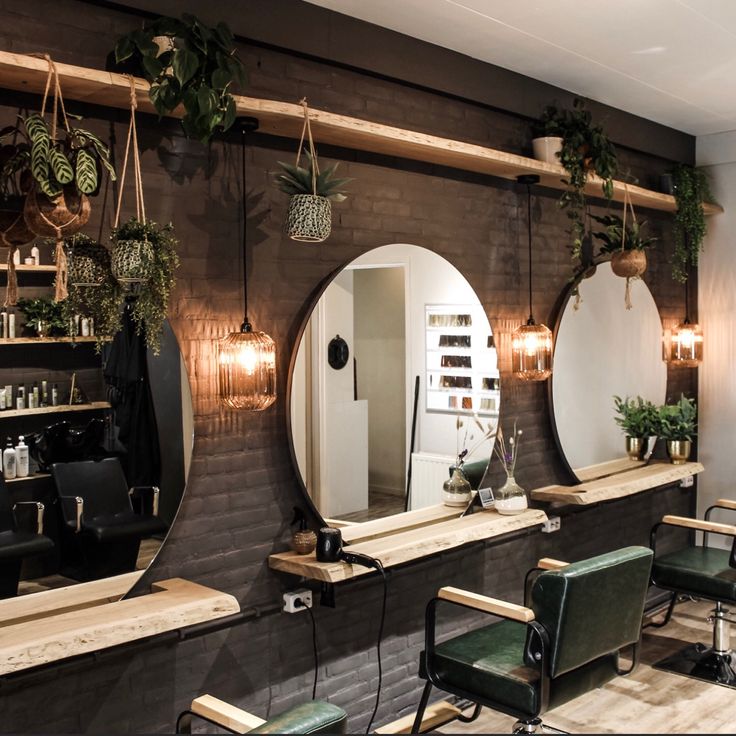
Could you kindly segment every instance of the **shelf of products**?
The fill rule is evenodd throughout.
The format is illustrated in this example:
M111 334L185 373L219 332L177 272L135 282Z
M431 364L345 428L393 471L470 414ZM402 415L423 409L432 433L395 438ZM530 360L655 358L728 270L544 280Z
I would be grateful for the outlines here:
M56 273L56 265L27 265L23 264L21 265L16 265L15 268L16 272L21 273ZM7 263L2 263L0 266L0 272L7 272L8 268Z
M13 410L6 410L0 411L0 418L18 417L42 414L64 413L68 412L89 411L107 409L111 408L110 402L99 401L90 403L76 404L67 404L54 406L40 407L31 409Z

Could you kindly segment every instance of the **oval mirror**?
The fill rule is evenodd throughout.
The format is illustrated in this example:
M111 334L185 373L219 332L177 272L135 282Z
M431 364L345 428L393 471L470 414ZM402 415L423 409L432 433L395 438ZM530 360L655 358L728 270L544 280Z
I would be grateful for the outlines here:
M559 448L574 475L581 481L629 468L635 461L627 460L624 436L615 421L614 396L631 397L640 396L659 405L666 399L667 371L661 355L662 324L653 296L644 281L637 279L630 281L632 309L625 309L626 280L613 274L609 262L598 266L594 274L579 283L579 300L571 291L563 308L556 332L554 355L554 371L551 381L552 415Z
M422 247L405 244L386 245L363 254L332 276L310 311L296 344L289 381L290 433L294 461L311 505L330 523L365 521L442 503L442 487L460 450L469 449L464 468L473 487L477 488L489 460L498 417L500 390L495 346L489 322L480 301L463 275L444 258ZM347 366L337 371L328 362L328 344L337 333L346 341L350 357Z

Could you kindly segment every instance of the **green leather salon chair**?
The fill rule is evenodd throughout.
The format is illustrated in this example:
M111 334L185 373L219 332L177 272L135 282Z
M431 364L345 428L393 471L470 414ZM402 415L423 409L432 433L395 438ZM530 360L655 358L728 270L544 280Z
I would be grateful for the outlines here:
M712 646L708 647L701 643L695 643L656 663L653 667L736 688L736 657L730 646L730 623L734 622L724 604L736 604L736 526L711 522L710 517L715 508L736 512L736 501L721 499L706 510L703 520L668 515L652 528L651 547L656 552L652 570L652 582L655 586L672 592L672 598L663 625L669 621L678 595L683 594L715 602L715 607L707 621L713 624ZM658 532L666 526L683 528L703 532L702 545L692 544L669 553L657 556L655 547ZM723 535L731 539L731 550L708 547L708 537L711 533Z
M416 716L412 733L419 733L432 686L475 703L473 715L460 720L475 720L483 705L517 718L513 733L532 733L543 726L540 716L547 711L634 669L637 663L643 611L653 555L651 550L643 547L629 547L571 564L541 560L539 566L543 570L530 587L530 607L512 604L454 588L443 588L427 606L425 650L420 656L420 677L427 680ZM448 603L493 615L503 619L439 643L434 639L438 605ZM633 646L632 666L624 672L619 668L619 651Z
M191 723L194 716L231 733L245 734L345 734L347 725L347 714L340 707L321 701L312 701L295 706L281 714L266 721L239 708L209 695L204 695L193 700L190 708L179 715L176 726L176 734L191 734Z

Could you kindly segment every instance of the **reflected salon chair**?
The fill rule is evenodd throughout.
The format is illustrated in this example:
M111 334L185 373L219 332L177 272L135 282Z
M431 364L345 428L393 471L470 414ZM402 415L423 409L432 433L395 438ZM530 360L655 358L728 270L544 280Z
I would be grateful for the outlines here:
M656 552L652 570L652 582L655 586L672 592L672 599L663 624L668 623L678 596L682 594L715 602L715 607L707 621L713 625L712 647L708 647L700 643L693 644L656 663L653 667L736 688L736 656L730 646L730 623L736 622L723 604L736 604L736 526L709 521L712 512L717 509L736 512L736 500L721 499L706 510L703 520L676 516L666 516L651 530L651 548ZM702 545L692 544L658 556L656 550L657 537L662 528L668 526L703 532ZM708 547L708 534L724 535L731 541L731 550Z
M193 700L190 708L179 715L176 726L176 734L190 734L192 718L196 717L231 733L274 734L345 734L347 725L347 714L340 707L321 701L312 701L295 706L281 714L266 721L239 708L209 695L204 695Z
M54 542L43 534L44 504L34 501L20 501L13 504L4 476L0 472L0 598L16 597L23 559L51 551ZM26 506L35 511L35 531L26 531L21 530L18 523L19 511Z
M98 461L84 461L52 464L51 471L56 487L62 520L62 570L64 574L79 580L92 580L135 570L141 540L166 531L166 525L158 516L159 489L155 487L139 487L129 488L119 458L108 458ZM136 513L133 507L132 498L142 498L141 513Z
M442 588L426 608L425 650L420 655L420 677L426 681L412 731L419 734L432 686L475 703L475 710L470 717L458 717L466 722L477 718L483 706L516 717L513 733L534 733L538 729L554 730L542 724L540 716L545 712L602 685L618 675L628 674L637 666L642 617L653 555L646 547L629 547L571 564L550 560L540 560L539 573L530 588L530 607L517 605L455 588ZM502 619L437 644L436 639L436 617L439 604L451 604L494 616ZM619 652L632 647L632 662L627 670L619 667Z

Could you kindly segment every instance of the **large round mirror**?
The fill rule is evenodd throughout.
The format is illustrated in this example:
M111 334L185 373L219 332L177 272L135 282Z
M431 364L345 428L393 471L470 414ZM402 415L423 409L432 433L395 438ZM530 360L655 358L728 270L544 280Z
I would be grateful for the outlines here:
M582 481L596 476L596 467L605 475L615 468L627 468L624 436L615 421L614 397L642 397L657 404L664 403L666 396L667 370L661 354L662 324L656 304L645 282L637 279L629 282L631 307L627 310L625 300L626 280L613 274L609 262L598 266L594 274L579 283L579 296L572 290L563 309L555 338L554 369L551 385L554 424L560 449L572 471Z
M500 393L495 344L487 316L474 291L462 274L443 257L415 245L397 244L379 247L357 258L332 277L311 310L296 346L289 383L291 439L295 463L311 502L325 520L359 522L442 503L442 486L459 452L468 448L464 466L477 484L489 461L497 421Z

